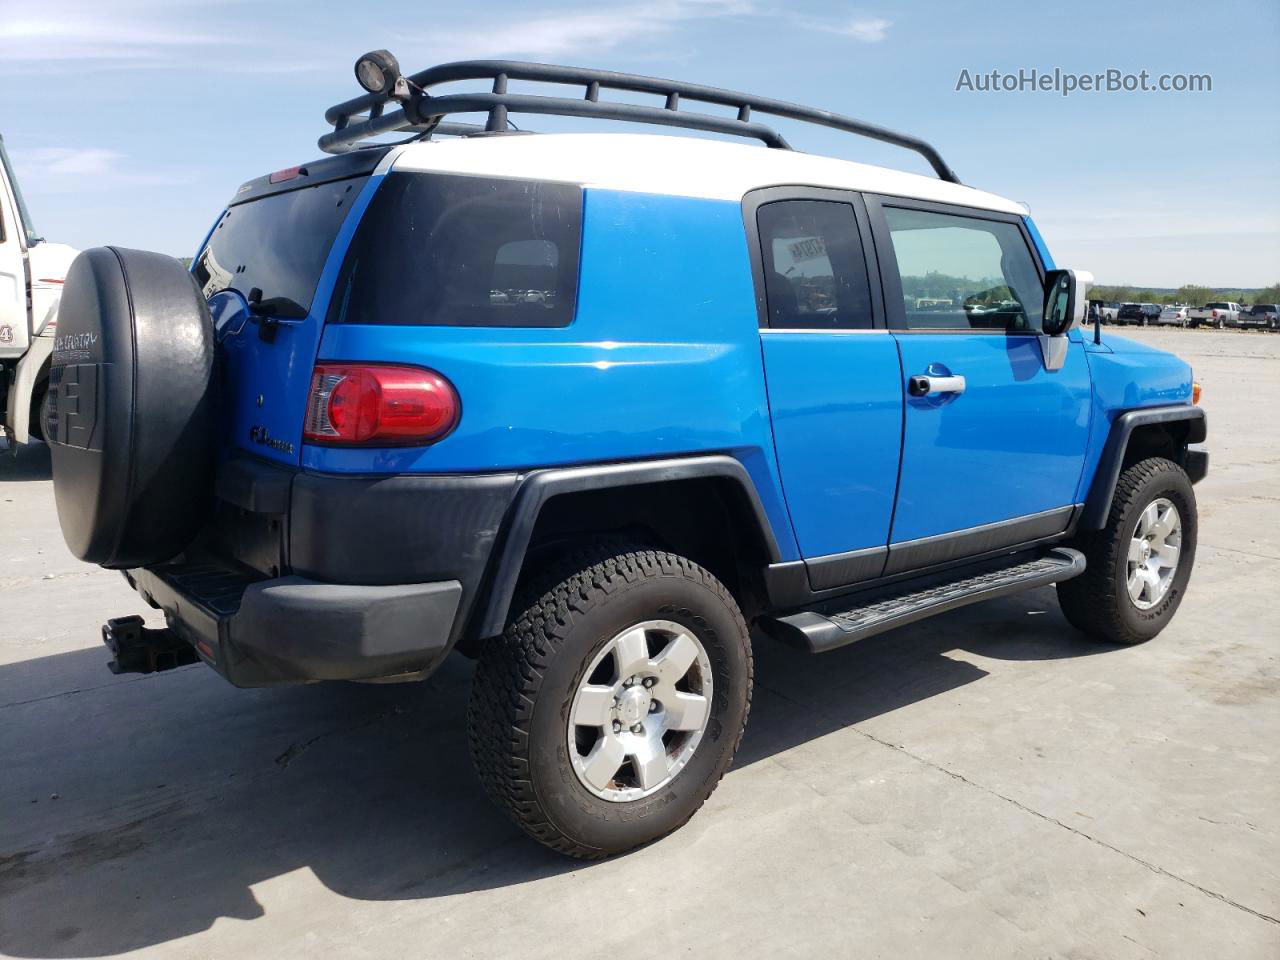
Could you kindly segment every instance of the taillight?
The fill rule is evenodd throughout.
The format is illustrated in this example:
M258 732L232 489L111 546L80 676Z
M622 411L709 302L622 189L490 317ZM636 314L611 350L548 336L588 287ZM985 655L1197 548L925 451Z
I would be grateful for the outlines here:
M285 182L296 178L301 175L303 171L301 166L295 166L274 172L269 175L269 184L275 184Z
M460 401L452 384L438 373L418 367L336 364L315 366L304 429L305 442L335 445L397 446L426 444L438 440L452 430L460 416Z

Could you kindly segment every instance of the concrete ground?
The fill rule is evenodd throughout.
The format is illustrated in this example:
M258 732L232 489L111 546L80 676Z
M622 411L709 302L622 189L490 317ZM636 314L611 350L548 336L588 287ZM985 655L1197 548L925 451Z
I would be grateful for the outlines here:
M0 466L0 953L20 957L106 956L135 951L154 957L658 957L1280 957L1280 402L1280 335L1170 331L1130 333L1178 351L1196 366L1211 424L1212 472L1199 487L1202 537L1189 595L1169 630L1146 646L1118 650L1086 643L1061 618L1051 589L991 602L813 659L759 640L755 707L737 765L701 812L677 835L630 855L590 866L560 859L525 839L483 797L467 758L462 722L471 665L459 658L422 686L327 685L278 691L236 691L202 665L147 677L112 677L97 634L104 617L148 612L119 576L74 562L58 535L46 450L34 448Z

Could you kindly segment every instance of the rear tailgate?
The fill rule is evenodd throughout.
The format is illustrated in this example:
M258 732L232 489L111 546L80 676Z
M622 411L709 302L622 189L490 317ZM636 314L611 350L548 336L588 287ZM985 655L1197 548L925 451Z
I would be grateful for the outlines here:
M385 151L368 150L326 159L251 181L240 188L193 263L192 272L209 302L217 329L217 345L224 394L220 400L228 443L262 458L292 465L299 464L305 408L325 311L341 253L376 182L370 175Z

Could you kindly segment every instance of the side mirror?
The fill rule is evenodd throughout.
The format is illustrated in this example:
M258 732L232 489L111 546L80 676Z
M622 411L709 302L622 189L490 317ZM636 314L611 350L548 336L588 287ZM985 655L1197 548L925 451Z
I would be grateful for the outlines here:
M1067 342L1065 336L1072 327L1083 322L1088 305L1087 296L1093 277L1091 273L1071 270L1051 270L1045 274L1045 291L1042 322L1041 346L1046 369L1051 371L1061 369L1066 359Z
M1076 308L1083 307L1085 302L1076 284L1075 273L1070 270L1050 270L1044 276L1044 315L1041 327L1046 337L1060 337L1071 329L1073 325L1084 318L1076 316Z

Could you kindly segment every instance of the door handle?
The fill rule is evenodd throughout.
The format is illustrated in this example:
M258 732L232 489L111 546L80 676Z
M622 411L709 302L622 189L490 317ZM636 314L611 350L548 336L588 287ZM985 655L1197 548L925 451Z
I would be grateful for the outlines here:
M908 388L909 394L914 397L923 397L938 393L948 393L959 394L964 392L966 388L966 381L964 376L954 375L949 376L916 375L909 377Z

